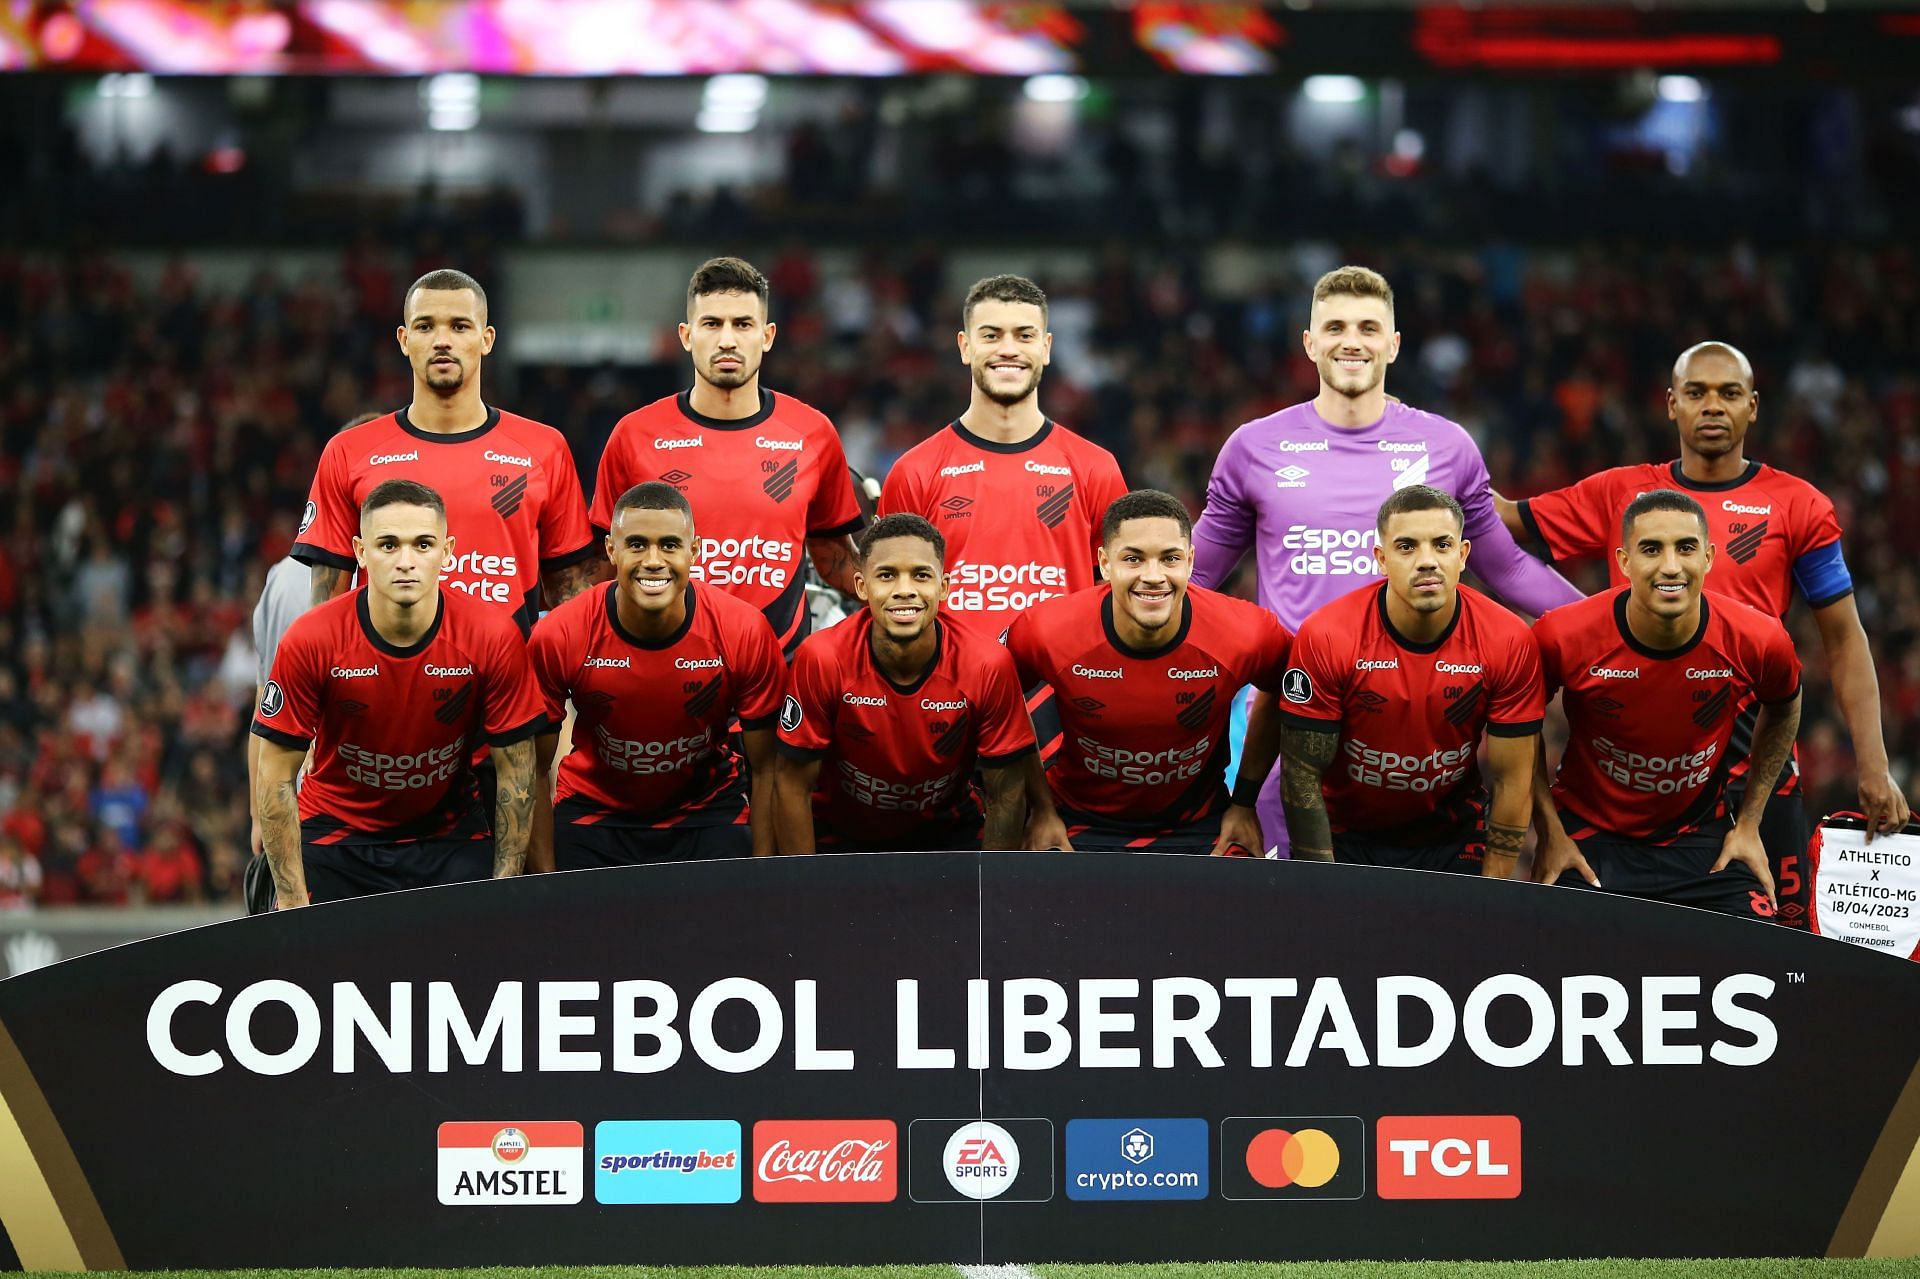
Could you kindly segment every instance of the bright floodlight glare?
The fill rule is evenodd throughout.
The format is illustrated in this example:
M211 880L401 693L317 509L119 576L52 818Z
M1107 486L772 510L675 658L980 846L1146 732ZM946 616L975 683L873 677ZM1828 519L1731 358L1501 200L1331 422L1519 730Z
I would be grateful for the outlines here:
M1664 75L1657 80L1657 93L1662 100L1678 103L1693 103L1701 101L1705 96L1705 88L1696 77L1680 75Z
M1345 75L1314 75L1304 81L1303 91L1308 100L1320 103L1334 103L1347 104L1361 102L1365 96L1365 84L1357 77Z
M725 74L713 76L706 81L702 94L702 109L757 112L765 103L768 92L768 83L765 77L757 74Z
M1426 146L1424 136L1415 130L1403 128L1395 134L1392 144L1393 154L1407 161L1417 161L1423 158Z
M468 131L476 127L479 117L478 103L456 103L432 106L428 113L428 127L434 131Z
M1088 96L1089 86L1086 80L1077 76L1050 73L1031 76L1023 84L1023 96L1030 101L1056 103L1082 101Z
M758 122L758 110L727 107L703 107L696 117L695 126L698 131L704 133L743 133L752 131Z
M145 99L152 95L154 87L153 76L144 72L111 73L102 77L97 86L98 95L105 98Z
M465 104L477 104L480 96L479 77L470 73L442 73L425 78L422 85L422 99L430 108L449 108Z

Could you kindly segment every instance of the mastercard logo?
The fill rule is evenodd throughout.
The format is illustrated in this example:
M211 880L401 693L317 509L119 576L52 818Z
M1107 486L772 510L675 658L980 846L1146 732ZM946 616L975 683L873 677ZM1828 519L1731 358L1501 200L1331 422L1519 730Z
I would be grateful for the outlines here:
M1272 1190L1294 1185L1318 1189L1331 1181L1339 1170L1341 1160L1339 1145L1331 1135L1319 1128L1304 1128L1294 1132L1276 1128L1262 1131L1249 1143L1245 1157L1247 1171L1257 1183Z

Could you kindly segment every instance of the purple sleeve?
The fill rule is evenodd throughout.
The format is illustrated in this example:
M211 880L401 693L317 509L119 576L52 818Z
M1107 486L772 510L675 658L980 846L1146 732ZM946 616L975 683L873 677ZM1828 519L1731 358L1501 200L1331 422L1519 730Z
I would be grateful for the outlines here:
M1550 566L1522 550L1497 514L1492 498L1490 478L1478 449L1463 439L1463 481L1456 494L1464 509L1466 535L1472 544L1469 566L1502 601L1536 618L1551 609L1585 597Z
M1252 544L1256 512L1241 494L1237 477L1246 464L1239 431L1222 446L1209 480L1204 510L1193 531L1195 562L1192 583L1206 589L1215 589L1230 576Z

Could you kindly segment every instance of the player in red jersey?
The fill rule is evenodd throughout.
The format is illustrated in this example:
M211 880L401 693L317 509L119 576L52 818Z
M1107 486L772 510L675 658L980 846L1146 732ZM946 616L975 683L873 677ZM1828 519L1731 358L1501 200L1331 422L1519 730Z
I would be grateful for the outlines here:
M693 387L628 414L617 424L601 457L590 516L595 528L607 528L614 499L641 481L663 481L685 493L701 514L703 545L692 579L746 601L764 612L788 655L810 629L803 546L826 585L851 595L856 555L850 537L864 525L837 430L823 414L794 398L760 386L761 361L774 342L777 326L767 318L769 283L754 267L738 258L715 258L703 264L692 276L679 340L693 359Z
M746 602L691 581L698 544L691 504L675 486L657 481L634 486L613 503L607 545L615 580L554 610L537 625L530 646L534 673L553 721L569 698L577 711L571 749L561 762L553 804L538 809L531 866L539 870L771 854L774 850L772 791L775 720L785 691L785 667L765 616ZM550 732L537 740L537 784L545 796L559 737ZM729 737L728 724L737 716L751 787Z
M309 565L314 604L343 593L356 564L351 545L363 500L377 484L404 478L433 485L447 505L449 531L460 547L444 568L444 585L497 606L527 632L541 610L569 599L595 580L599 564L574 463L564 437L551 427L488 406L481 396L481 365L495 343L485 293L475 279L457 270L438 270L421 277L407 291L397 339L413 370L413 397L408 407L336 434L322 452L292 554Z
M782 853L1019 847L1025 829L1024 760L1035 751L1034 735L1010 656L992 637L944 623L939 615L948 592L944 539L932 524L915 514L884 515L862 534L856 589L867 608L803 642L793 662L792 683L780 720L776 805ZM985 787L984 832L982 799L971 780L977 764Z
M1737 708L1750 697L1760 702L1750 758L1763 776L1774 776L1787 760L1799 719L1801 666L1777 618L1701 588L1716 560L1705 512L1689 495L1662 488L1633 499L1623 516L1617 560L1630 586L1551 611L1535 625L1547 695L1560 691L1571 734L1556 777L1550 782L1543 755L1536 767L1537 879L1698 906L1749 918L1771 918L1775 910L1774 885L1759 831L1770 790L1749 787L1729 825L1728 782Z
M1059 758L1049 772L1029 769L1029 847L1259 855L1267 848L1252 804L1279 751L1280 722L1270 701L1250 720L1240 772L1231 797L1225 788L1226 733L1232 698L1247 683L1270 692L1280 689L1292 638L1269 612L1252 604L1188 585L1192 570L1192 519L1178 498L1142 489L1115 501L1104 514L1100 564L1108 584L1036 605L1010 626L1007 643L1024 684L1046 681L1055 690L1065 735Z
M1385 580L1342 597L1312 613L1296 635L1283 691L1283 794L1294 856L1510 878L1517 868L1529 817L1534 760L1544 708L1538 650L1526 623L1487 597L1458 583L1470 551L1463 510L1453 495L1415 484L1396 491L1379 509L1374 557ZM1475 757L1484 733L1492 779L1491 808Z
M533 736L546 724L521 637L507 614L440 586L440 570L456 550L440 495L415 481L384 481L367 496L353 548L366 585L308 612L291 625L280 645L251 731L260 738L255 799L279 908L393 889L518 874L524 862L532 817ZM479 741L491 743L498 782L491 831L477 797L470 757ZM295 775L311 745L315 767L295 796Z
M1114 455L1047 418L1039 406L1039 386L1051 352L1046 293L1024 277L1003 274L978 281L965 296L959 354L972 373L971 401L964 415L904 454L887 473L878 512L910 512L928 520L944 534L949 548L947 614L977 621L979 629L997 638L1020 612L1048 598L1093 587L1101 516L1127 489Z
M1703 503L1711 542L1719 549L1710 589L1783 619L1797 587L1812 609L1832 676L1834 692L1854 743L1859 769L1858 798L1872 832L1901 830L1910 815L1907 801L1890 775L1882 729L1877 677L1841 545L1842 532L1831 501L1808 482L1746 457L1743 446L1760 404L1751 366L1742 352L1723 343L1706 341L1683 352L1675 363L1667 395L1669 416L1678 428L1680 456L1676 461L1612 468L1571 486L1516 503L1496 497L1502 518L1517 536L1534 536L1556 559L1611 557L1618 514L1640 493L1662 487L1687 492ZM1762 833L1779 886L1780 922L1805 928L1810 907L1801 861L1811 832L1797 769L1791 762L1778 779ZM1753 708L1747 706L1736 734L1732 803L1745 788Z

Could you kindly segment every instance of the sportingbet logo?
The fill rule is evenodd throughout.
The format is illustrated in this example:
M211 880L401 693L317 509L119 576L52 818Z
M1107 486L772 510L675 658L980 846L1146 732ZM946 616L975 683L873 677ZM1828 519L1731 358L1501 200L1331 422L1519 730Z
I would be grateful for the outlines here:
M959 560L949 569L949 592L944 607L957 611L1018 612L1068 591L1067 573L1063 566L1030 561L1024 564L991 564Z
M449 1122L438 1125L437 1197L442 1205L516 1206L526 1204L581 1203L583 1196L583 1128L578 1122L502 1123Z
M453 557L442 569L441 584L491 603L512 603L518 586L518 559L512 555L498 555L475 551Z
M1293 524L1283 536L1283 548L1296 553L1289 558L1290 570L1296 573L1320 576L1373 575L1380 571L1371 552L1379 539L1376 529L1339 529Z
M784 588L790 579L796 552L796 544L753 536L746 538L702 538L701 560L690 569L691 579L718 585L752 585L775 588Z
M898 1160L896 1127L891 1120L758 1121L754 1126L755 1167L752 1198L764 1203L828 1202L890 1202L897 1196Z
M604 1121L595 1126L595 1201L604 1204L732 1204L741 1199L743 1170L741 1126L734 1120L703 1120L695 1121Z
M1510 1199L1519 1197L1522 1188L1521 1125L1517 1116L1383 1116L1376 1125L1377 1191L1381 1199Z

